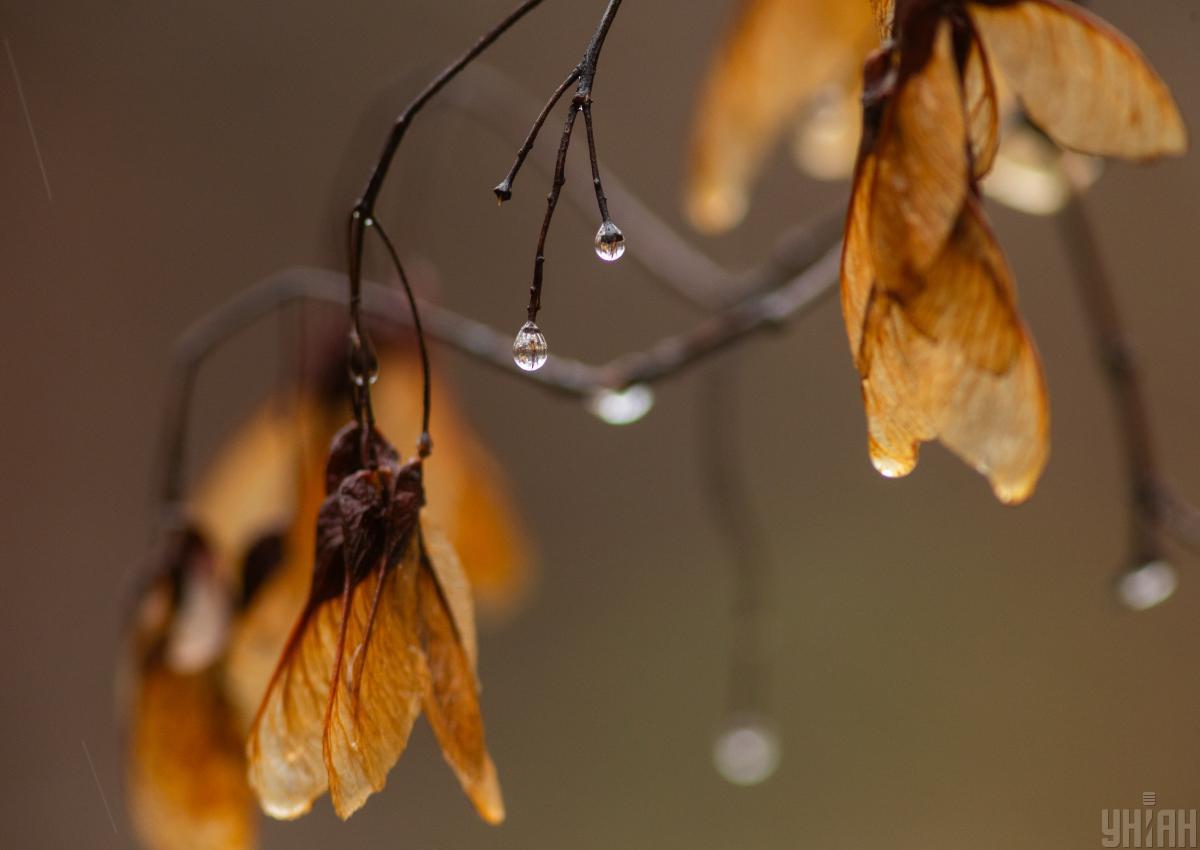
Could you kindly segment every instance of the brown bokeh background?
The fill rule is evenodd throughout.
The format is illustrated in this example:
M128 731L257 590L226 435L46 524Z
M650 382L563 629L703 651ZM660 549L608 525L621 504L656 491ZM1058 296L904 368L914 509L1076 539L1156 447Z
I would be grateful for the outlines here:
M858 393L834 303L723 358L735 372L745 474L768 537L772 586L767 628L774 714L786 749L776 777L753 790L730 787L710 767L710 744L722 710L727 637L727 557L713 526L700 466L698 379L693 373L661 385L653 414L626 430L604 426L582 408L438 348L467 410L507 468L540 550L540 586L520 618L483 636L482 666L489 737L505 786L510 821L494 830L476 821L422 725L384 792L345 825L322 802L308 819L266 826L265 848L877 848L1079 848L1099 846L1101 808L1135 806L1145 790L1169 808L1200 808L1199 561L1179 553L1183 587L1165 607L1137 616L1116 607L1108 587L1125 554L1124 494L1113 422L1052 223L992 209L1049 373L1054 415L1054 455L1036 498L1018 510L997 506L983 481L935 447L908 481L885 482L868 465ZM44 185L7 55L0 70L0 245L4 471L0 601L6 680L0 692L0 847L128 848L133 842L124 819L113 686L122 605L151 530L148 493L171 341L192 320L271 271L294 264L336 265L337 228L386 130L386 112L512 4L510 0L331 3L4 0L0 28L22 81L50 187ZM1147 167L1114 165L1088 197L1143 364L1164 461L1175 484L1200 499L1197 252L1200 156ZM498 212L489 190L508 167L517 142L440 108L415 129L394 174L386 218L408 255L429 259L445 303L506 330L519 325L546 176L528 169L513 203ZM728 10L727 2L627 2L609 40L596 90L597 137L607 166L678 227L682 152L695 83ZM563 208L552 232L544 324L554 350L597 360L643 344L694 319L629 260L603 267L590 255L595 216ZM1200 6L1193 0L1093 4L1141 44L1173 88L1191 128L1200 128ZM603 4L551 2L486 56L540 99L576 60ZM279 378L277 326L268 322L221 354L203 376L197 420L202 446L210 446ZM780 153L744 227L702 247L734 268L761 259L782 228L842 202L845 187L807 183ZM573 158L569 178L586 179L584 159Z

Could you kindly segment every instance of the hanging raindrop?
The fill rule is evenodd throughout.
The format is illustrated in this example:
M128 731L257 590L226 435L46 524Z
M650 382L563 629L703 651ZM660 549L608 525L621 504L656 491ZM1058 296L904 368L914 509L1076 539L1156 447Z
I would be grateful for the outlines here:
M750 786L760 784L770 778L777 768L781 757L781 748L778 736L767 720L759 715L753 714L733 717L715 739L713 747L713 762L718 773L730 783L741 786Z
M351 380L359 388L375 384L379 373L379 361L373 346L368 340L352 337L350 343L350 349L348 357L348 369Z
M615 426L632 424L640 420L652 409L655 400L653 390L645 384L635 384L622 391L610 390L603 390L590 397L587 402L587 409L603 422Z
M1142 611L1152 608L1164 602L1173 595L1178 585L1178 577L1173 567L1165 561L1155 560L1129 570L1119 577L1116 584L1116 591L1119 601L1131 610Z
M604 261L613 262L621 258L625 251L625 239L620 228L610 220L605 220L597 232L595 239L595 247L597 255Z
M540 369L546 362L548 358L548 347L546 339L537 324L532 321L527 321L522 326L515 337L512 349L514 361L518 367L525 371L530 372Z

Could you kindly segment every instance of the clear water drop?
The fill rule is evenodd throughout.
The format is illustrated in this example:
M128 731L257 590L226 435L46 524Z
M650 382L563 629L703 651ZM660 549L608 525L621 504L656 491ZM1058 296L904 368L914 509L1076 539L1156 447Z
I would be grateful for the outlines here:
M1134 611L1144 611L1163 603L1173 595L1178 586L1178 577L1174 568L1165 561L1155 560L1136 568L1130 569L1118 578L1116 588L1118 598L1122 604Z
M379 361L374 348L369 341L352 338L348 358L348 367L350 378L356 386L363 387L374 384L377 380L379 372Z
M777 768L781 757L781 748L778 736L768 721L757 715L744 715L731 720L722 732L716 737L713 747L713 760L716 771L727 781L738 786L751 786L759 784L770 778Z
M635 384L622 391L604 390L592 396L587 403L588 410L605 423L616 426L632 424L643 418L653 407L655 399L653 390L645 384Z
M527 321L522 326L515 337L512 349L514 361L518 367L525 371L530 372L540 369L546 362L548 358L548 347L546 339L537 324L531 321Z
M597 255L604 261L613 262L620 259L625 251L625 239L620 228L610 220L605 220L597 232L595 239L595 247Z

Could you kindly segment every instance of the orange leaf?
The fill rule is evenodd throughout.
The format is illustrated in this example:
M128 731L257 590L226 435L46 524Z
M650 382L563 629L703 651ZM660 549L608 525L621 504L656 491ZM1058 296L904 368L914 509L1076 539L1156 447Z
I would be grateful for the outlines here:
M693 225L706 232L724 231L738 223L747 209L750 186L785 127L795 120L801 108L827 85L852 90L854 73L873 40L871 9L861 0L743 0L701 86L692 130L685 203L686 211Z
M1132 42L1105 22L1077 6L1052 0L1016 0L1005 3L968 3L969 13L991 59L1013 88L1033 121L1064 147L1090 154L1136 159L1183 153L1187 145L1187 132L1168 88Z
M493 824L503 821L505 813L497 776L485 742L473 653L465 642L460 628L462 603L452 603L452 599L461 599L463 582L450 574L453 569L446 546L436 546L422 553L424 567L417 578L421 629L421 642L429 668L429 685L423 700L424 710L444 755L481 817ZM433 558L441 558L441 563L435 566Z
M884 108L874 150L876 161L873 195L869 209L873 259L880 279L899 281L911 273L922 272L939 254L957 219L967 193L969 169L966 144L966 119L949 24L931 17L928 28L916 29L910 20L910 37L900 58L899 79Z
M219 690L219 680L210 670L194 673L177 673L160 664L152 664L139 675L131 717L128 765L129 814L140 840L151 850L248 850L255 845L255 811L253 798L246 780L241 741Z
M405 749L425 691L428 672L418 647L416 582L419 563L413 543L399 563L389 567L383 560L373 574L353 587L343 626L342 651L333 673L329 710L324 733L324 755L333 807L343 820L359 809L371 794L384 788L387 775Z

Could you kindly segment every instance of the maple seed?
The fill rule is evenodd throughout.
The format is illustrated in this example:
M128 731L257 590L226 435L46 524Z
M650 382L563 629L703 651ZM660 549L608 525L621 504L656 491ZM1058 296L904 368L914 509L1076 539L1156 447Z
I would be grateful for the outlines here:
M597 232L595 239L595 248L598 256L607 262L614 262L620 259L625 251L625 239L622 232L618 226L610 220L605 220Z
M532 372L541 368L546 362L548 358L548 347L546 339L537 324L532 321L527 321L522 326L515 337L512 349L514 361L518 367L527 372Z

